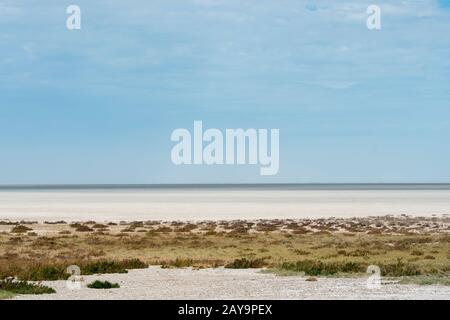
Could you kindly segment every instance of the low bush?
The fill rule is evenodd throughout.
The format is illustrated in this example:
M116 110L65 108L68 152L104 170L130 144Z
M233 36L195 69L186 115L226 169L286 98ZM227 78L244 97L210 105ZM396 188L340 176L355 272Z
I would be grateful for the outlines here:
M148 264L145 263L138 259L127 259L129 260L115 261L101 260L80 265L81 270L81 274L86 275L96 274L119 273L127 273L127 270L132 269L136 269L147 268Z
M18 225L14 227L13 227L11 231L11 233L25 233L32 230L32 229L26 226L22 225Z
M88 288L95 289L105 289L120 288L120 285L117 283L112 283L108 281L101 281L97 280L87 285Z
M9 279L0 281L0 290L1 290L15 294L49 294L57 292L52 288L38 284L32 284L25 281L16 281Z
M417 250L413 250L411 253L411 255L416 256L422 256L424 254L423 251Z
M190 259L176 258L175 260L169 261L162 263L161 267L164 268L184 268L188 267L193 266L194 262L192 259Z
M279 269L287 271L298 272L303 272L307 275L312 276L317 276L321 275L325 276L330 275L334 275L340 273L345 273L349 274L354 273L365 273L369 264L366 263L350 261L338 262L326 262L318 260L301 260L303 261L290 262L286 262L280 265ZM392 263L388 264L384 263L373 263L380 267L382 276L396 277L409 276L416 276L425 273L419 267L413 264L404 262L399 258L396 263ZM429 269L426 273L433 273Z
M361 273L366 272L367 264L356 262L324 262L317 260L301 260L303 261L290 262L286 262L281 265L280 269L296 272L303 272L307 275L311 276L328 275L333 275L339 273Z
M105 229L109 226L106 225L97 223L98 224L94 224L92 227L92 228L97 229Z
M78 261L73 261L37 263L33 260L19 260L14 263L9 263L6 265L0 265L0 279L4 279L10 277L16 277L21 280L31 281L58 280L65 280L71 275L66 272L68 265L76 265L80 267L81 273L83 275L118 273L127 273L127 270L136 269L147 268L149 265L138 259L129 259L127 260L110 260Z
M265 266L266 264L265 260L263 259L252 259L243 258L239 259L236 259L232 262L225 265L225 268L236 269L237 269L260 268Z
M86 225L81 225L75 229L75 231L80 232L90 232L94 231L93 229Z
M401 259L397 259L397 263L391 264L378 264L379 268L380 266L382 276L398 277L405 276L415 276L420 275L423 273L421 271L416 265L404 263Z

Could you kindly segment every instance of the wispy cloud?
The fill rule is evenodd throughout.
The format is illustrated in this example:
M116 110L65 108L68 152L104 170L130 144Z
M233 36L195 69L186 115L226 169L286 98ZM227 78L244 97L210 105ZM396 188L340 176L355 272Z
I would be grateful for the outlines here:
M443 137L448 133L448 126L433 128L432 124L448 118L450 63L449 1L431 0L378 1L382 11L382 31L371 31L366 28L366 7L374 1L227 0L145 0L123 1L119 0L77 1L82 10L82 30L72 32L65 28L65 3L45 0L32 4L24 0L0 3L0 110L9 115L0 117L0 137L12 145L31 144L39 137L45 147L54 144L59 148L69 145L77 151L85 147L100 158L115 158L107 149L103 154L93 140L84 136L102 137L109 145L119 141L136 148L135 154L149 146L126 137L137 135L149 137L144 143L166 141L166 131L183 123L190 123L192 116L214 124L263 127L278 126L284 130L288 146L285 152L302 159L300 152L320 153L320 159L328 159L329 155L316 149L315 142L342 135L348 151L370 152L349 137L348 131L368 136L387 145L398 137L400 147L391 150L412 147L403 153L411 162L416 154L409 139L425 141L432 151L445 149ZM325 145L323 150L335 150L346 163L354 161L344 152L340 154L334 145ZM167 155L149 154L145 160L156 165ZM56 141L55 127L67 138ZM287 175L296 176L295 160ZM296 137L304 139L299 146ZM442 157L450 162L450 154Z

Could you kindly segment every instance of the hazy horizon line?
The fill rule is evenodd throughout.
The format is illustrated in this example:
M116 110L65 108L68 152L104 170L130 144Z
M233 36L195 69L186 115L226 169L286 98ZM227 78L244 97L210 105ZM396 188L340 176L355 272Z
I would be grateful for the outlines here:
M440 183L431 182L427 183L421 182L400 182L396 183L376 182L358 183L354 182L338 183L312 182L310 183L187 183L143 184L94 184L90 183L86 184L0 184L0 190L31 190L35 189L44 190L58 189L56 190L71 189L164 189L177 188L181 189L198 188L228 188L251 188L308 189L342 189L352 187L358 189L446 189L450 189L450 182Z

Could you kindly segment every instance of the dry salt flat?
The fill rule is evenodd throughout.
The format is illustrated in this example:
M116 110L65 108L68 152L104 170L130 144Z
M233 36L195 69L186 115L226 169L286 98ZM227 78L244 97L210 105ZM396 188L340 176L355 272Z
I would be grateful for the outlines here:
M84 221L93 219L97 221L168 220L191 220L274 219L324 218L335 217L346 218L405 214L409 215L430 217L434 215L450 214L450 185L446 189L438 190L429 189L372 190L359 189L351 190L317 190L261 189L251 190L230 188L221 190L211 189L146 189L116 189L94 190L89 189L71 190L10 190L0 189L0 215L1 219L20 220L52 221L61 220Z
M43 284L54 288L58 293L46 295L26 295L14 297L17 299L80 299L85 300L108 299L239 299L363 299L450 299L450 286L432 285L425 286L394 284L384 284L378 289L368 289L367 284L367 278L320 278L315 282L306 281L304 277L296 276L285 277L262 273L257 269L243 269L237 270L220 268L195 270L190 268L182 269L162 269L156 266L152 266L147 269L131 270L126 274L115 274L88 276L84 276L81 290L69 290L65 281L45 281ZM86 288L86 284L94 280L106 280L119 283L121 288L107 290Z

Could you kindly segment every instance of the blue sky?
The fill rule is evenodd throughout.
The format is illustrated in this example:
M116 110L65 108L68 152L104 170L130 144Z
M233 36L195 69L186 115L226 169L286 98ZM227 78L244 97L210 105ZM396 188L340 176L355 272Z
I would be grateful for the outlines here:
M38 1L0 1L0 184L49 183L174 183L367 182L450 182L450 1L360 1L222 0ZM259 176L259 166L174 166L170 161L171 131L179 127L192 128L193 120L202 120L205 127L226 128L280 128L280 169L278 175L269 177ZM382 11L382 31L369 31L366 27L366 9L369 4L378 4ZM66 30L66 6L78 4L82 11L82 31Z

